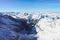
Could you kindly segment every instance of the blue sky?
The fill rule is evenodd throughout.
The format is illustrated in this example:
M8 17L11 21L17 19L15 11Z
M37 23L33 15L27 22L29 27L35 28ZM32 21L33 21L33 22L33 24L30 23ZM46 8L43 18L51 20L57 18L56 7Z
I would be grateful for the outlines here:
M60 0L0 0L0 11L5 11L5 10L9 11L7 10L12 11L10 10L15 11L20 11L25 10L27 11L30 10L28 11L33 10L31 11L36 10L55 10L53 11L57 10L55 11L60 10Z

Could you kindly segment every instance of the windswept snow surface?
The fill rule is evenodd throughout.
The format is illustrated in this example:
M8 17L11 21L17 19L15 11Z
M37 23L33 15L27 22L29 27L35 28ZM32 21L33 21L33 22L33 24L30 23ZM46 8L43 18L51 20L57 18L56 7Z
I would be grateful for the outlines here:
M2 30L0 30L1 35L3 35L2 33L5 33L4 36L8 35L8 38L7 37L2 37L2 36L0 36L0 38L1 40L6 40L7 39L7 40L13 40L14 39L14 40L60 40L60 13L57 13L57 12L56 13L55 12L53 13L53 12L46 12L45 14L44 12L38 12L38 13L35 13L35 12L34 13L20 13L20 12L3 12L0 15L0 19L1 19L0 24L3 28ZM3 31L8 30L5 32L10 33L10 34L7 34ZM3 15L5 15L5 16L1 16L2 14L3 13ZM24 19L23 21L20 20ZM14 37L11 37L14 36ZM4 28L6 28L4 29ZM9 31L9 30L11 30ZM36 33L36 32L38 32ZM10 34L12 34L10 35ZM13 35L13 34L15 34ZM23 34L21 35L21 34ZM5 38L3 39L3 38ZM15 13L15 14L14 13ZM7 16L8 15L8 16ZM24 21L25 21L25 22ZM18 30L17 29L18 29ZM17 31L16 30L17 30Z
M56 13L58 14L53 13L55 14L52 13L50 14L42 14L43 17L44 15L44 17L40 19L38 23L36 25L36 29L38 37L38 40L60 40L60 35L59 37L60 33L60 14Z
M29 18L27 17L31 16L30 19L39 20L36 22L35 20L36 24L35 26L37 33L37 35L38 39L36 40L60 40L60 35L59 37L60 33L60 14L58 13L35 13L33 14L28 14L30 15L25 18Z

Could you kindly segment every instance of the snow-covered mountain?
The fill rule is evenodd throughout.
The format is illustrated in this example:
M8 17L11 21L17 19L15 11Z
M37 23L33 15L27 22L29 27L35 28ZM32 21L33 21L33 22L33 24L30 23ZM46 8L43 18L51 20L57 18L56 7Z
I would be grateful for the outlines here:
M30 20L25 19L21 18L17 18L19 17L15 18L11 15L0 13L0 40L34 40L38 39L34 36L31 36L31 34L35 35L37 33L34 26L32 26L33 20L31 23ZM30 21L29 22L29 23L26 22ZM34 27L34 31L33 29Z
M28 13L24 12L26 13L14 12L1 12L0 15L0 26L1 24L0 29L1 27L0 34L0 39L3 40L60 40L60 35L59 37L60 33L60 13L54 12L55 13L51 12L42 13L44 12L32 13ZM2 36L3 35L5 36ZM7 36L7 37L6 38L6 36ZM22 37L23 37L23 38L22 39Z

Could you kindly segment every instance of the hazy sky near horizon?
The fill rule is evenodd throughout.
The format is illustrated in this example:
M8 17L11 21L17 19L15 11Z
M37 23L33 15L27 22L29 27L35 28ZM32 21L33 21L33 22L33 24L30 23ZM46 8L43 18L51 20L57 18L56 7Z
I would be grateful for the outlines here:
M0 0L0 10L4 11L5 10L16 10L14 11L21 10L60 10L60 0Z

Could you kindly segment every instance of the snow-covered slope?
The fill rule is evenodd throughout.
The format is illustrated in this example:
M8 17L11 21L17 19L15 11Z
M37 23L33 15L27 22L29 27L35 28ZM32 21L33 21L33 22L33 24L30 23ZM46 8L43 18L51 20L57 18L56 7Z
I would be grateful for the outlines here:
M27 23L29 21L26 19L16 17L18 18L14 18L13 15L9 15L1 13L0 14L0 40L36 40L37 38L33 36L31 36L31 34L35 35L36 34L36 30L33 30L33 28L35 29L34 25L33 27L32 24L31 23L33 22L29 23L31 22Z
M25 12L25 13L20 13L20 12L2 12L2 13L0 13L0 24L1 25L0 28L2 28L2 30L0 30L1 35L3 35L2 33L5 33L5 30L7 30L7 32L8 34L4 34L6 36L6 35L10 35L8 36L9 38L6 37L7 40L10 40L9 38L11 38L11 40L15 39L14 40L60 40L60 36L59 35L60 35L60 13L46 12L46 13L41 12L40 13L38 12L38 13L27 13ZM1 37L1 40L5 40L5 37L0 36ZM9 34L10 31L11 35ZM14 36L14 38L12 36ZM4 13L2 14L2 13ZM21 34L23 34L21 35ZM37 32L37 33L36 33ZM32 35L32 36L31 36ZM4 38L4 39L3 39Z
M53 13L55 14L51 13L53 14L42 14L44 17L41 19L39 21L36 25L36 29L38 38L38 40L60 40L60 35L59 37L60 33L60 14L56 13L58 14Z
M59 35L60 35L60 13L54 13L52 12L50 13L48 12L48 13L44 13L42 12L42 13L34 13L34 14L28 14L29 16L26 17L27 19L33 19L38 21L34 21L35 24L35 27L37 32L37 37L39 38L37 40L60 40L60 36ZM24 16L25 17L25 16ZM29 18L30 17L30 18ZM33 30L34 30L34 29Z

